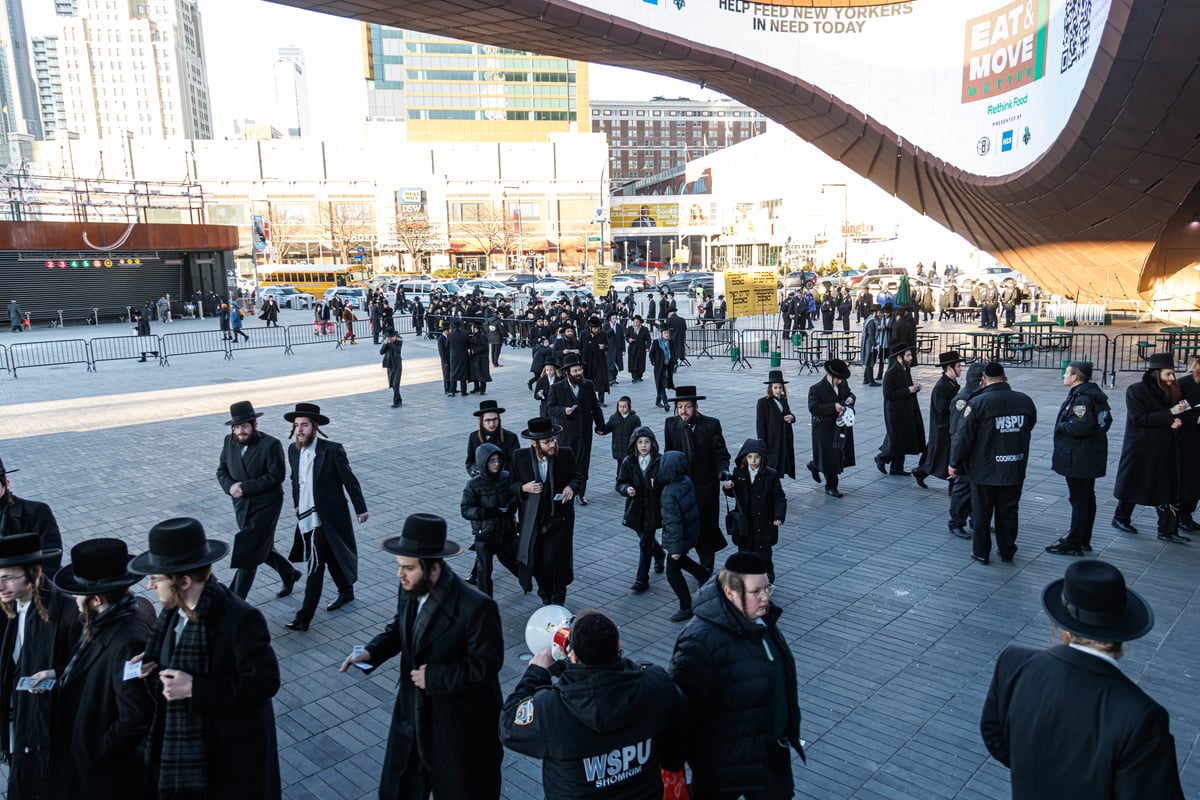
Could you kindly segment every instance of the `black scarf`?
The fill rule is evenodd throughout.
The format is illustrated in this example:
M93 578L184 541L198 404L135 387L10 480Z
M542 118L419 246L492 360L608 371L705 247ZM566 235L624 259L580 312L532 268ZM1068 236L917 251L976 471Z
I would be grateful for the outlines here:
M160 792L185 791L204 791L206 787L206 733L204 716L193 712L190 699L166 702L158 783ZM195 609L197 620L188 622L165 663L161 659L162 648L178 623L178 609L167 609L160 615L146 648L147 660L153 654L161 667L179 670L194 676L209 674L208 634L206 621L217 590L217 582L210 578L206 583Z
M94 618L90 625L92 636L92 641L88 641L87 632L83 631L79 637L60 679L60 684L65 685L76 678L75 670L77 665L86 654L88 650L100 636L102 632L136 613L136 599L131 593L122 598L115 604Z

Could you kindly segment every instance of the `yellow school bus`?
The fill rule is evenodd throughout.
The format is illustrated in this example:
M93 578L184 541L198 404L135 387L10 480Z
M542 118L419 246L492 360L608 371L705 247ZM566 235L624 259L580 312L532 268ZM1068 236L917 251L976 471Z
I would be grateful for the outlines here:
M356 286L360 284L363 278L361 268L348 265L285 264L258 268L259 286L280 285L289 285L318 299L322 298L328 289L336 287Z

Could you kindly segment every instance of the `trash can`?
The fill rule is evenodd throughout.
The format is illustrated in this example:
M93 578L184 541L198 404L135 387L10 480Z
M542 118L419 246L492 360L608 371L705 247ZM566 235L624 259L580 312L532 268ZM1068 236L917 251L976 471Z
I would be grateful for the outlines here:
M1038 314L1034 313L1030 315L1030 322L1035 323L1037 323L1039 318L1038 319Z
M759 347L760 353L764 354L769 352L770 348L770 344L768 339L764 338L759 340Z
M1060 315L1055 317L1055 324L1058 326L1063 326L1065 321L1063 316Z
M770 354L770 367L777 368L781 366L781 351L772 351Z
M802 342L803 334L797 332L792 335L792 342L794 347L800 347Z
M1103 317L1103 324L1106 326L1112 326L1112 313L1105 313Z
M730 356L731 362L735 362L739 361L740 357L740 348L736 346L732 346L730 349Z

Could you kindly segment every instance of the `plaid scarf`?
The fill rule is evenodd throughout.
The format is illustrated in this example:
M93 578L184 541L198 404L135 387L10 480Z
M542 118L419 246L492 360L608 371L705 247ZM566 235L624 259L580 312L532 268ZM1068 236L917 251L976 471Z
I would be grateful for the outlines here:
M204 716L193 712L190 699L166 702L158 783L160 792L168 794L172 791L204 791L206 787L206 729ZM160 615L146 648L147 657L154 653L161 669L168 668L182 671L194 676L209 674L208 634L206 622L217 588L216 579L209 579L195 608L197 620L188 622L176 641L167 664L159 661L166 638L171 635L179 619L178 609L167 609Z

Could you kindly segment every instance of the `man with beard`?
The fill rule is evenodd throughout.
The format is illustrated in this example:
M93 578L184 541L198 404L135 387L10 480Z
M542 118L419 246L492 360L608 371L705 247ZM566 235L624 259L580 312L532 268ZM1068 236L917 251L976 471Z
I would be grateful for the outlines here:
M1190 372L1177 380L1183 398L1189 402L1191 409L1183 418L1184 423L1180 430L1179 451L1179 528L1188 531L1195 531L1198 527L1193 517L1200 495L1200 467L1194 455L1200 451L1200 354L1193 358Z
M855 465L853 426L844 423L852 414L846 415L847 409L852 412L856 398L849 388L850 368L841 359L830 359L825 363L826 376L809 388L807 405L811 418L813 459L806 465L815 482L821 483L821 474L825 475L825 494L838 499L844 496L838 489L839 477L846 467Z
M574 355L582 360L582 346L576 334L574 325L567 321L560 324L559 334L554 343L554 354L561 364L567 355Z
M605 435L609 431L593 386L593 382L584 378L584 368L576 356L567 356L563 366L567 373L568 380L556 383L550 390L548 409L550 418L561 428L563 446L574 452L581 481L577 491L580 505L588 505L586 494L594 429L596 434Z
M581 360L583 365L581 375L589 381L597 395L599 404L604 405L605 396L609 389L609 362L608 339L602 331L600 317L593 316L588 319L588 331L583 340Z
M647 355L650 345L650 330L643 325L643 318L639 315L635 315L632 320L632 325L626 332L626 341L628 345L627 358L628 369L633 383L641 382L645 371Z
M8 476L17 473L20 469L7 469L0 459L0 537L28 533L36 533L44 552L50 553L41 564L44 574L52 579L61 565L62 538L55 516L47 503L17 497L13 494Z
M465 465L468 474L473 477L479 474L476 462L476 451L483 444L492 444L498 446L505 456L504 463L507 465L512 463L512 457L520 446L517 434L503 428L501 416L507 410L500 407L495 400L484 400L479 403L478 411L472 413L478 420L478 429L469 434Z
M619 372L624 368L625 328L621 323L617 312L613 310L608 313L605 326L602 331L606 338L608 358L608 377L610 386L617 384Z
M1131 518L1135 505L1147 505L1156 507L1158 539L1175 543L1188 543L1191 539L1178 533L1179 519L1175 504L1179 499L1178 433L1190 408L1176 380L1173 354L1157 353L1151 355L1141 381L1130 386L1125 393L1127 417L1123 444L1113 494L1119 501L1111 525L1124 533L1137 534Z
M14 799L49 797L52 760L52 728L58 702L58 690L47 687L45 681L55 679L62 674L80 630L77 607L71 599L57 590L43 574L42 565L49 558L61 558L61 551L43 549L36 534L29 533L0 537L0 607L3 629L0 646L0 708L4 715L4 724L0 724L0 755L8 765L7 796Z
M925 449L925 434L917 394L922 387L913 381L911 374L911 366L914 360L915 346L907 342L897 342L890 353L891 363L883 381L885 437L874 460L879 472L887 474L886 465L890 466L890 475L907 476L911 474L904 469L905 454L922 454Z
M568 585L573 581L574 499L583 480L577 468L575 454L568 448L559 446L557 438L562 428L545 417L531 418L521 436L531 440L530 447L516 452L511 471L514 489L520 492L520 510L517 560L521 567L519 579L525 592L530 591L533 578L537 583L537 591L543 605L564 604Z
M924 478L931 476L947 480L950 442L950 417L952 405L955 396L961 388L957 380L961 372L961 359L957 351L950 351L939 355L939 365L942 369L942 374L931 393L929 417L929 439L922 459L912 473L919 487L928 488Z
M145 574L162 607L142 657L140 675L159 705L149 744L150 753L158 754L156 782L160 798L223 798L229 800L277 800L281 795L273 699L280 686L279 668L264 617L213 577L212 565L228 553L228 544L207 540L202 523L192 518L172 518L156 524L148 533L149 550L130 561L129 570Z
M689 476L694 484L700 520L700 536L696 549L700 565L711 572L714 566L716 553L728 544L720 529L720 483L729 477L730 454L725 443L721 423L718 419L699 413L698 402L706 398L697 394L695 386L679 386L672 401L675 405L675 415L665 419L664 451L676 450L684 453L688 460Z
M252 586L259 565L265 563L277 571L283 585L276 597L287 597L302 574L274 549L275 533L284 498L282 486L286 476L283 448L279 440L260 431L257 420L262 416L249 401L239 401L230 406L230 419L226 423L232 430L225 438L216 475L223 489L232 499L239 528L235 538L231 565L236 571L229 588L242 599L246 598Z
M343 445L328 440L319 428L331 422L314 403L299 403L283 417L293 424L292 434L296 441L288 448L293 500L298 519L289 560L306 563L307 578L303 603L295 618L286 625L292 630L307 631L320 601L327 566L338 591L337 598L325 609L332 613L354 600L353 586L357 578L357 547L346 497L349 493L359 524L368 521L368 512L358 479L351 470Z
M971 515L971 493L969 476L965 474L950 475L947 464L947 473L949 477L949 515L948 524L950 533L962 539L972 539L971 534L966 531L967 522ZM985 364L981 362L975 362L968 367L964 385L953 398L949 421L948 434L952 443L962 423L964 411L970 398L980 390Z
M455 319L451 324L451 329L446 338L446 346L449 362L449 380L451 396L460 395L465 397L469 394L468 385L470 372L471 337L463 328L462 319Z
M1055 422L1053 444L1052 469L1066 478L1072 512L1070 529L1067 534L1045 549L1051 554L1081 556L1091 549L1091 539L1096 512L1095 479L1105 475L1108 455L1107 431L1111 424L1112 416L1107 397L1091 380L1092 366L1085 361L1073 361L1064 369L1063 384L1070 389Z
M397 558L399 589L395 618L362 649L344 659L339 671L345 674L354 664L368 671L395 656L400 656L400 676L378 792L379 800L426 800L430 797L499 800L503 752L496 729L502 701L498 675L505 661L502 628L497 603L464 582L445 562L463 550L446 539L446 521L436 515L420 513L407 516L401 534L384 540L381 547Z
M150 601L134 595L129 588L145 576L128 569L129 555L125 542L115 538L97 538L77 544L71 551L71 563L59 572L54 582L62 593L73 595L84 627L55 690L59 698L53 736L53 780L55 797L86 797L90 800L132 800L146 796L146 784L142 747L153 721L154 704L144 685L138 680L124 680L124 665L143 652L156 617Z

